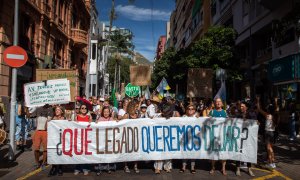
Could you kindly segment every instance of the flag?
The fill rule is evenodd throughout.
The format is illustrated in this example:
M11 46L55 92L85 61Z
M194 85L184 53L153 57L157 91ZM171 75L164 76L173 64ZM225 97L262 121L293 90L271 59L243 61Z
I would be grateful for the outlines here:
M158 90L159 94L160 95L158 95L161 100L164 96L164 90L168 90L167 91L171 89L167 82L165 78L163 78L160 83L156 89L157 92Z
M112 89L112 92L111 99L113 103L113 106L117 108L118 108L118 103L115 93L116 95L115 89Z
M145 95L144 93L146 99L150 99L151 98L151 94L149 88L149 87L148 85L145 91Z
M224 102L226 102L226 88L225 81L222 81L221 86L214 98L215 101L217 98L222 98L220 99Z

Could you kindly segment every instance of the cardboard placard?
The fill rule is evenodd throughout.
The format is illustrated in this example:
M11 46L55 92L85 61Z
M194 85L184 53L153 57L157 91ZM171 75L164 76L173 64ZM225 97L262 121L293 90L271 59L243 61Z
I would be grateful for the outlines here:
M71 100L71 102L74 102L74 97L78 95L79 95L79 80L77 72L77 70L63 69L36 69L36 81L41 81L48 80L65 78L69 80L70 82Z
M130 67L130 81L132 85L139 86L144 86L151 85L151 70L150 66L146 65L141 65L135 66L137 65L133 65L131 66Z
M212 69L194 68L190 68L188 72L187 91L187 97L195 97L208 98L212 98L212 85L213 71Z

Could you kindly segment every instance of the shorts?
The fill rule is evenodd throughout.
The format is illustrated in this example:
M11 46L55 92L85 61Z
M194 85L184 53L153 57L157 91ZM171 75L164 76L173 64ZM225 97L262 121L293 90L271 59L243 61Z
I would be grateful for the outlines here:
M268 144L270 143L273 144L275 135L274 131L265 131L265 143Z
M33 136L33 149L37 151L40 150L41 145L43 147L43 151L46 151L47 149L47 131L41 131L37 130Z

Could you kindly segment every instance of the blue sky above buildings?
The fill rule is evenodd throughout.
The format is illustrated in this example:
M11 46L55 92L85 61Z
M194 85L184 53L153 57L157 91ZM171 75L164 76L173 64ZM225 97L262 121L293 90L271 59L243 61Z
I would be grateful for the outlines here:
M113 25L118 27L122 27L130 29L133 33L134 37L133 41L135 46L135 50L143 55L152 62L154 58L156 50L157 42L160 36L166 34L166 23L169 19L172 11L175 7L175 0L136 0L132 3L129 3L128 0L115 0L115 7L117 15L117 19L114 21ZM97 9L99 13L99 21L109 22L109 13L111 9L111 0L96 0L97 4Z

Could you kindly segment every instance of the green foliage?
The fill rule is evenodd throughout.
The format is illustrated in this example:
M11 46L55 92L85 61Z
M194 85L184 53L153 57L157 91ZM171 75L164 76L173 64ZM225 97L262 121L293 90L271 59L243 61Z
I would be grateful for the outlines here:
M234 50L235 40L237 35L234 29L219 26L215 26L210 28L206 34L202 38L195 42L188 48L179 50L177 52L172 48L167 49L163 54L160 60L155 61L154 66L154 70L152 78L153 88L157 86L162 78L165 77L173 89L173 92L177 83L184 87L178 87L184 90L186 86L187 74L189 68L211 68L214 70L221 68L227 69L228 75L228 80L237 80L241 78L241 76L238 70L239 66L238 60L234 59Z
M127 83L126 84L130 82L130 75L129 77L130 71L130 65L135 63L128 57L121 56L121 60L117 62L121 63L120 64L120 74L121 83L123 82ZM108 68L109 78L109 82L114 82L115 64L116 66L117 60L114 58L110 57L108 60Z

